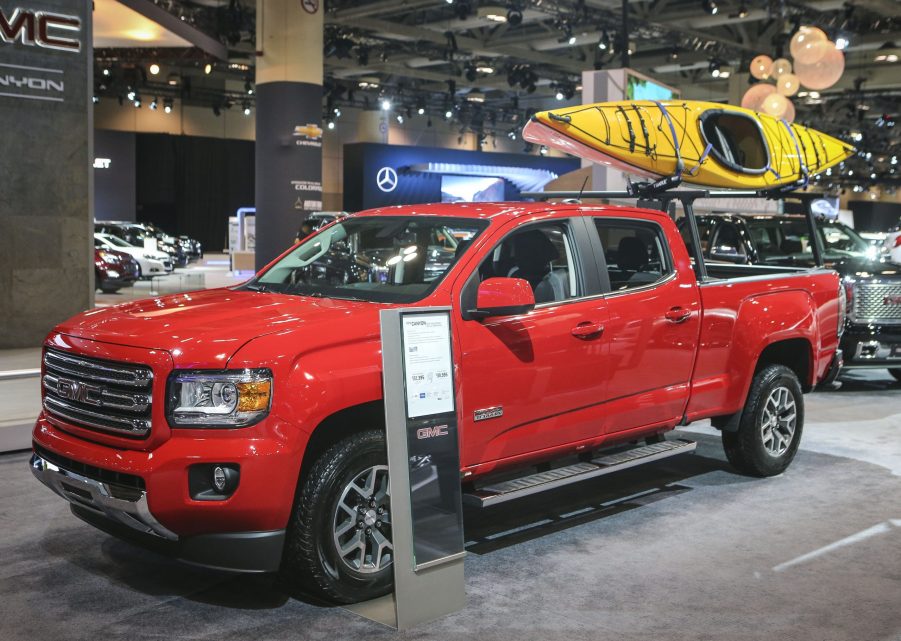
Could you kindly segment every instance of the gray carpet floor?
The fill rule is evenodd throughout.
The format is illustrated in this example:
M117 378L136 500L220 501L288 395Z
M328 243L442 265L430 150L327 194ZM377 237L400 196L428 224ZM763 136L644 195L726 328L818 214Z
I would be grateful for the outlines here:
M602 640L808 640L901 641L901 387L856 373L841 391L808 395L808 419L803 448L792 467L780 477L761 480L739 476L726 465L717 435L703 424L686 428L680 434L699 441L697 454L654 464L487 510L466 513L468 607L439 621L399 634L340 608L324 607L287 597L266 577L237 576L185 566L99 533L70 514L63 502L31 477L24 452L0 457L0 639L98 639L329 640L355 639Z

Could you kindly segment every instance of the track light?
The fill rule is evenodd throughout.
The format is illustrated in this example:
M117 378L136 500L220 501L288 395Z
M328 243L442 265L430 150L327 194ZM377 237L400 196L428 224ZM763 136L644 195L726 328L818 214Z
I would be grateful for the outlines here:
M108 77L111 75L111 71L110 68L104 68L102 71L102 75L106 77Z
M327 129L332 130L334 130L336 126L334 120L328 119L326 122Z
M603 30L597 46L599 50L604 51L608 51L610 48L610 38L608 32L605 30Z
M152 63L149 67L149 71L151 75L158 75L160 71L160 66L156 63Z
M447 109L445 113L445 119L449 120L453 117L453 113L451 109Z
M842 51L846 49L850 46L850 38L844 34L836 37L834 43L835 41L835 49Z
M721 66L719 62L715 59L711 59L708 66L708 70L711 75L715 78L719 77L721 73Z
M342 114L342 112L340 108L339 107L335 107L333 111L335 118L340 118Z
M556 100L560 101L564 100L564 95L562 91L558 89L556 92L555 96Z
M523 17L522 11L515 7L511 7L508 11L506 17L507 24L514 27L519 25L522 23Z
M252 95L254 92L253 86L249 80L246 80L244 86L245 91L248 95Z
M243 107L243 112L244 116L250 116L251 114L251 108L249 104L244 102Z
M173 100L170 98L165 98L164 101L164 112L168 114L171 113L173 106Z
M129 90L125 97L127 97L129 101L134 101L136 96L136 92L133 90Z
M403 124L404 122L404 117L402 114L398 113L396 116L396 119L399 124Z
M747 6L743 0L739 7L737 15L741 20L747 17L749 13Z
M142 104L142 101L140 97L136 95L134 99L133 100L133 104L135 108L141 108Z
M425 111L425 108L421 106L417 109L418 116L419 115L424 115Z
M509 139L510 139L514 141L517 139L517 134L515 130L510 130L507 135Z
M211 74L211 73L213 69L213 65L210 63L206 63L204 67L204 73L207 75Z
M679 50L677 46L674 46L670 52L669 57L669 61L674 61L678 60L679 56Z
M149 105L150 109L155 111L157 109L158 105L158 101L156 97L154 98L153 98Z
M718 11L718 8L715 0L702 0L701 4L704 11L711 15L716 15Z
M94 95L92 99L93 104L97 104L100 102L100 98L98 96Z
M548 147L544 145L540 145L539 151L540 155L545 156L549 153Z
M381 101L381 109L384 111L388 111L391 109L392 105L391 101L386 98Z

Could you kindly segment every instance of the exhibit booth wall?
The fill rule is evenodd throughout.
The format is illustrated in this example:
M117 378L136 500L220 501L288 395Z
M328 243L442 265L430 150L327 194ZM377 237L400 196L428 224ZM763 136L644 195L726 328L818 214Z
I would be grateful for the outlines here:
M94 131L94 151L93 168L95 188L94 211L94 220L123 221L136 221L135 134L98 129Z
M359 143L344 146L344 209L350 211L401 204L441 202L444 177L464 174L473 177L497 175L503 179L503 200L518 200L520 191L516 182L537 180L544 174L551 180L579 168L579 160L574 158L559 158L525 154L493 153L450 149L366 143ZM540 191L544 184L532 184L528 190ZM515 177L519 172L521 179Z
M0 348L38 346L52 327L68 317L93 306L93 270L85 268L92 263L93 245L91 241L92 193L92 64L91 3L81 0L34 0L16 5L4 5L4 15L10 15L15 7L20 17L13 26L18 32L3 46L0 61L0 123L4 124L3 143L0 155L0 341Z

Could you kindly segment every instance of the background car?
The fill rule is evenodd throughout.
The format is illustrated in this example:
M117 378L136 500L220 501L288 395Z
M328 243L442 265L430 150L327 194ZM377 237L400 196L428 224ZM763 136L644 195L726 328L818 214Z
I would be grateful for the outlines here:
M121 251L130 255L139 263L139 278L147 278L172 272L174 268L171 258L164 252L157 250L148 250L143 247L134 246L115 236L108 234L95 233L95 248L101 248Z
M891 262L901 264L901 221L899 224L893 227L887 232L886 237L883 241L883 247Z
M141 271L138 262L130 255L124 252L95 246L94 260L95 270L95 286L105 293L114 293L124 287L132 285L140 276Z

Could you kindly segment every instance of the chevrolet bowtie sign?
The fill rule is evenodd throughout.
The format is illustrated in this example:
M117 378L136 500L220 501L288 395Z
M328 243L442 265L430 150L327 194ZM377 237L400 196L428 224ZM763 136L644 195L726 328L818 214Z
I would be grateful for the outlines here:
M55 50L77 52L81 51L81 41L78 36L81 32L81 21L77 16L18 8L13 9L8 15L0 6L0 41L5 45L17 44Z

